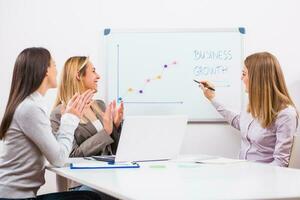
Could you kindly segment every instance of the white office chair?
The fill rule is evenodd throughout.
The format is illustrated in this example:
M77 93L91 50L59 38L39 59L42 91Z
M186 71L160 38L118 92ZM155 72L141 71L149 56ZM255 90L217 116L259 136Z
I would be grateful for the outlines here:
M289 162L289 166L287 167L292 168L296 168L300 169L300 135L294 135L293 141L293 145L292 148Z

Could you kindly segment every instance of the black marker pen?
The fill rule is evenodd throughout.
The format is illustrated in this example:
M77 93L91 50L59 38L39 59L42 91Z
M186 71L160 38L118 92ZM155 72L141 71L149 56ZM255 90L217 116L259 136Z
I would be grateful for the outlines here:
M196 83L201 84L205 87L213 91L215 91L215 89L211 87L204 83L202 83L196 80L194 80Z

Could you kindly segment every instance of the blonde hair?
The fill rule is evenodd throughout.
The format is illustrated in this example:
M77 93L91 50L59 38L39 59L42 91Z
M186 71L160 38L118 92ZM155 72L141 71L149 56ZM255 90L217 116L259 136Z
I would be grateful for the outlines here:
M248 111L253 117L258 119L261 124L263 128L270 126L277 116L278 112L287 107L292 106L296 109L295 105L292 100L289 94L285 81L284 76L279 63L275 56L267 52L263 52L257 53L251 55L246 58L244 63L248 71L249 83L248 89L249 97Z
M71 57L65 62L63 70L61 75L60 82L58 89L57 97L55 103L55 107L61 104L67 105L67 104L71 98L76 94L74 93L78 93L80 94L84 92L85 88L81 77L85 75L86 71L86 66L89 60L89 58L84 56L73 56L75 57ZM77 78L79 75L79 81Z
M86 89L84 86L82 77L85 76L88 62L89 62L89 57L81 56L73 56L75 57L71 57L65 62L63 70L61 76L56 99L54 106L55 107L56 107L61 104L66 105L70 100L76 93L82 94ZM82 120L81 118L81 123L86 123L90 120L91 122L91 116L84 114ZM95 114L101 112L100 107L95 104L94 104L90 107L92 107Z

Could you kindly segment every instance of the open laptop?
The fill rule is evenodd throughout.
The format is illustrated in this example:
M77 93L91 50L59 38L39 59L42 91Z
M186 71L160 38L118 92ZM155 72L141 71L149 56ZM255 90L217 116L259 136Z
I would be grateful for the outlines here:
M169 115L162 116L129 116L124 120L123 124L120 138L116 154L115 156L93 156L94 159L103 161L112 162L146 161L161 160L165 160L175 158L179 153L185 135L187 123L187 116Z

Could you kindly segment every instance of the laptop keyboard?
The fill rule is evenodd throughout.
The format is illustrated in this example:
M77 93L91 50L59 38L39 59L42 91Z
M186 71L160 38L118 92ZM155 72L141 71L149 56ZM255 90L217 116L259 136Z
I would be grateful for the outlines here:
M96 159L94 160L103 161L110 162L114 162L115 158L115 155L106 155L102 156L92 156L92 158Z

